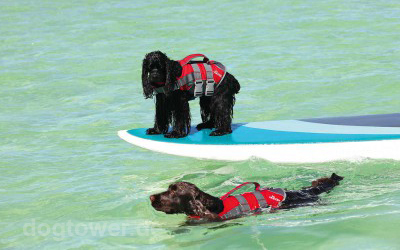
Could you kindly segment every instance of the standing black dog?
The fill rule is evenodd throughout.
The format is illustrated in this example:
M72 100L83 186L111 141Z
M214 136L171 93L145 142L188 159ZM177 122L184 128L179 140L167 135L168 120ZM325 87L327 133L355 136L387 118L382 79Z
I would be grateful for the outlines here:
M211 195L202 191L192 183L184 182L178 182L170 185L167 191L150 196L151 204L156 210L169 214L177 214L182 213L194 218L201 218L216 221L232 219L255 213L259 213L264 209L268 208L277 209L286 209L314 204L318 201L320 193L329 192L344 178L334 173L329 177L321 178L313 181L309 187L304 187L300 190L284 190L280 188L260 188L258 183L245 183L232 190L220 198ZM256 191L233 196L229 194L246 184L256 184Z
M175 61L168 58L167 55L159 51L154 51L146 55L143 61L142 70L142 78L143 92L146 99L156 96L156 106L154 127L147 130L146 133L151 135L156 134L163 134L168 138L179 138L187 136L190 130L191 119L189 105L188 101L194 99L193 90L195 88L194 81L184 88L179 85L178 81L183 75L183 68L179 61ZM217 136L232 133L231 126L233 114L233 108L235 101L235 94L239 93L240 87L239 83L231 73L226 72L220 81L212 91L212 96L204 94L200 98L200 102L202 123L198 124L196 128L199 130L216 128L210 135ZM170 123L173 126L172 131L168 132ZM205 57L204 62L209 61ZM155 91L161 89L163 91Z

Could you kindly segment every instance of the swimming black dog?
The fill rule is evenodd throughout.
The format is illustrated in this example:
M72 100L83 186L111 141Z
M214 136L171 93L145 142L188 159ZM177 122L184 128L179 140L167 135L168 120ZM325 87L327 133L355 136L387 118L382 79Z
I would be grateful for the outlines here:
M203 218L214 221L217 221L236 218L260 212L265 208L276 209L287 209L302 206L311 205L319 199L319 194L329 191L339 184L339 182L344 178L333 173L330 177L321 178L312 182L311 186L302 188L301 190L285 190L278 188L262 188L256 183L246 183L239 186L220 198L213 196L202 191L192 183L184 182L178 182L170 185L167 191L150 196L151 204L156 210L164 212L168 214L176 214L183 213L193 218ZM256 191L233 196L229 194L246 184L256 184Z

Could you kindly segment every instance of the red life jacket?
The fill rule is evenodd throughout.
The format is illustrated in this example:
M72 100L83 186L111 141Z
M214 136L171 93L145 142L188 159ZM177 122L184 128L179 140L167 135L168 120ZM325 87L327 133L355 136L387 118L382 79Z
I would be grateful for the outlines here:
M210 61L205 55L201 54L191 54L183 59L178 61L182 67L182 72L181 76L177 77L177 84L174 89L174 90L178 89L186 91L191 91L194 97L207 96L213 96L214 90L223 79L226 73L226 69L224 65L218 62L214 61ZM161 93L165 93L165 87L154 88L155 94ZM203 61L193 61L191 60L198 57L204 57Z
M285 200L286 196L285 191L280 188L265 188L261 189L259 184L256 182L245 182L230 191L224 195L220 199L223 201L224 209L222 212L218 214L223 220L239 217L246 214L253 213L259 211L264 208L277 208L280 206L281 202ZM255 191L251 192L247 192L239 195L232 196L231 194L235 191L244 186L250 184L255 184ZM192 218L201 218L198 216L189 216Z

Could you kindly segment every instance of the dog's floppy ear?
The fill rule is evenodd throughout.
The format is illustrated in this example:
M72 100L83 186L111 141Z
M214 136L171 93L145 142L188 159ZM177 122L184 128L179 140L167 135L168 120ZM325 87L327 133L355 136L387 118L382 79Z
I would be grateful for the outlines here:
M173 92L176 85L177 79L182 73L182 68L178 62L173 60L168 59L166 62L166 83L165 85L167 89L167 92Z
M184 209L186 214L189 215L194 215L203 218L215 221L221 219L217 214L210 211L203 202L211 202L207 200L206 201L202 192L200 190L197 194L193 194L189 197L188 198L187 205Z
M148 98L152 98L153 96L153 88L150 83L148 77L149 79L149 70L150 64L149 66L149 61L146 55L143 61L142 66L142 79L143 93L146 99Z
M201 203L201 201L194 199L193 199L189 201L189 203L191 210L192 213L189 215L195 215L200 217L203 218L211 220L219 220L220 218L217 214L210 211Z

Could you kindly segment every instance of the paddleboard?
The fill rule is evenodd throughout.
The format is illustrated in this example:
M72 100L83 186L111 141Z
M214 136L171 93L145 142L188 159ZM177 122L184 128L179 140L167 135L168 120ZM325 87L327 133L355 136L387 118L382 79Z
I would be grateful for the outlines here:
M261 158L273 162L298 163L306 163L323 162L339 160L359 160L365 158L400 160L400 113L373 115L319 118L292 120L281 120L232 124L232 134L221 136L209 136L212 130L207 129L199 131L192 125L192 131L187 137L176 139L166 138L162 135L146 135L147 128L140 128L128 130L122 130L118 132L119 136L126 141L137 146L151 150L169 154L206 159L234 161L246 160L253 157Z

